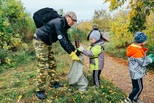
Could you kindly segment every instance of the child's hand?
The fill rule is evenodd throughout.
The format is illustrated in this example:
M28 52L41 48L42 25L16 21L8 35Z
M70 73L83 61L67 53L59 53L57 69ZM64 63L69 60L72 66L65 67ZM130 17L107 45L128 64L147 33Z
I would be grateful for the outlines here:
M150 54L150 55L147 56L149 57L154 57L154 54Z
M154 62L154 54L151 54L147 56L152 59L152 62Z
M81 46L78 48L77 49L81 52L83 52L84 48Z

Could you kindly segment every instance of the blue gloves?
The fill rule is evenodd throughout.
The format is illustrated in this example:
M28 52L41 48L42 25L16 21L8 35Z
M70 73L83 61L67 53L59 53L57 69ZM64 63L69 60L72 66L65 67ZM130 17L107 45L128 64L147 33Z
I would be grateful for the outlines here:
M152 62L154 62L154 54L151 54L147 56L152 59Z

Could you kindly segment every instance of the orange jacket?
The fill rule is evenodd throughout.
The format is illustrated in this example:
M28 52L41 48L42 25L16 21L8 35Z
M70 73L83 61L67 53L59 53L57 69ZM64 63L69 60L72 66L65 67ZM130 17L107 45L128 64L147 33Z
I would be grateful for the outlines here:
M128 57L141 58L145 56L145 52L149 49L145 48L142 48L144 47L134 44L130 44L132 45L128 46L126 53L126 54Z

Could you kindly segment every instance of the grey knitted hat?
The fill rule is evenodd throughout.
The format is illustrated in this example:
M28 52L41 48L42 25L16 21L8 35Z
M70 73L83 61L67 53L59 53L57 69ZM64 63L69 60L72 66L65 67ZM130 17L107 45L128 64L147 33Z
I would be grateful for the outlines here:
M100 39L100 35L101 35L99 31L97 30L93 30L90 35L89 38L92 38L96 40L96 41Z

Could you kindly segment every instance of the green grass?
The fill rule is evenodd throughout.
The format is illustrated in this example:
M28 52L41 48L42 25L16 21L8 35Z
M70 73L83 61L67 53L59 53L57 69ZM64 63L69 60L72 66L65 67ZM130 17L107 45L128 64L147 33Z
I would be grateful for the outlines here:
M56 54L56 58L58 65L57 69L58 73L57 79L58 77L60 81L60 82L64 84L63 88L52 89L54 88L48 88L47 95L48 93L48 98L45 100L38 100L34 93L36 77L36 64L35 60L32 61L27 64L23 64L23 65L13 69L8 69L2 73L0 75L0 99L0 103L18 103L18 101L20 101L19 103L120 103L120 101L125 99L126 95L122 92L122 90L118 88L113 84L104 78L101 78L101 82L102 86L99 88L92 88L92 73L87 71L84 69L85 76L87 77L89 81L89 85L87 91L85 92L80 92L73 87L68 85L67 80L67 76L71 62L71 60L68 54L64 52L62 48L58 48L55 50ZM55 46L60 47L57 43Z
M4 72L2 71L7 71L7 68L8 70L13 69L21 65L26 64L27 64L32 61L36 59L37 58L33 55L35 54L34 49L32 46L33 45L30 45L28 50L21 50L16 52L8 51L10 50L6 51L0 50L0 73ZM7 57L10 62L6 62L6 59Z

